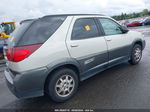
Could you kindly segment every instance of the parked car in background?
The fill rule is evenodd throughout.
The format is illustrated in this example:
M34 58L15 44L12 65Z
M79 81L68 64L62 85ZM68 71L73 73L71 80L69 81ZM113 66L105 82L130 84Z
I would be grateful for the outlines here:
M141 22L141 25L150 25L150 18L147 18L145 19Z
M8 38L11 33L16 29L16 23L13 21L6 21L8 22L4 22L0 23L0 30L2 27L3 31L4 32L0 32L0 38Z
M120 20L122 21L118 21L120 25L121 24L122 26L126 26L126 24L130 23L129 20Z
M125 25L128 27L132 27L141 26L141 25L140 21L135 21L131 22Z
M4 57L3 49L7 42L6 43L7 39L0 38L0 59L3 59Z
M52 15L24 22L13 32L8 40L8 47L5 49L7 68L5 71L5 76L7 84L10 90L19 98L29 98L33 97L42 96L46 93L50 98L56 102L63 102L71 98L78 90L79 82L84 80L96 74L109 68L127 61L131 64L134 65L139 63L141 59L143 50L145 46L145 42L144 37L141 32L130 31L124 26L122 26L117 22L113 19L109 17L101 15L85 14L68 14L63 15Z
M3 54L3 45L0 44L0 59L3 59L4 55Z
M16 28L16 23L12 21L8 22L4 22L0 23L0 59L3 59L4 58L3 49L6 44L7 44L7 40L9 36Z

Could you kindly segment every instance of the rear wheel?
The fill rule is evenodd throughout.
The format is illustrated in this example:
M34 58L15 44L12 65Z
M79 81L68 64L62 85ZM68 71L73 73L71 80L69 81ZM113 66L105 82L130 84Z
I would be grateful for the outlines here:
M72 70L67 68L62 68L64 69L60 69L52 74L52 78L51 76L48 82L48 94L53 101L58 102L63 102L71 98L76 92L78 88L78 78L76 72Z
M130 64L135 65L139 63L142 57L142 49L141 45L137 44L135 45L134 46L131 53L131 58L130 56L131 59L129 61Z

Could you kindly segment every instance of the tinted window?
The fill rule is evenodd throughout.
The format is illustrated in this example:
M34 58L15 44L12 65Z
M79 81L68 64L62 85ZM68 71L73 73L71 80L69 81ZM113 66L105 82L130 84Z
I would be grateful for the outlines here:
M99 35L98 30L96 25L94 21L94 19L80 19L76 20L76 21L73 28L72 36L72 40L83 39L94 37L100 36Z
M15 47L20 39L21 37L22 39L23 35L28 28L32 23L34 21L30 21L28 22L27 22L23 24L22 24L16 28L12 34L11 34L9 39L8 37L8 45L12 44L13 44L14 47L15 44ZM12 37L14 37L13 41L12 38ZM11 46L12 46L12 45L11 45Z
M99 21L101 24L104 30L106 36L107 35L112 35L117 34L121 34L122 32L119 25L115 22L113 20L107 19L99 19Z
M52 35L59 27L63 22L65 20L66 16L46 16L48 17L43 17L43 18L32 21L23 22L18 30L19 31L17 31L10 36L15 36L13 37L18 39L14 39L16 40L16 42L15 46L18 46L29 45L43 43L50 37L52 36ZM21 33L19 34L16 33Z

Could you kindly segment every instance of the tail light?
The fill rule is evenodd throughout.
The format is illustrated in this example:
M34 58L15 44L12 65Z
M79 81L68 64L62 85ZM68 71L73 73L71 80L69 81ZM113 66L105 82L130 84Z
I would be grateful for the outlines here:
M23 60L29 56L41 46L43 44L38 44L34 45L30 45L18 47L10 48L5 50L7 58L9 61L18 62Z

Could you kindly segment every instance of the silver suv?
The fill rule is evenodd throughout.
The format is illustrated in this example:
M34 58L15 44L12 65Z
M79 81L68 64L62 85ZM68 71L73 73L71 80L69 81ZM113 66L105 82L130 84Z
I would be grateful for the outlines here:
M141 59L142 55L142 51L145 46L145 41L142 34L138 32L133 31L129 31L126 27L122 26L112 19L112 18L101 15L89 14L76 14L72 15L54 15L46 16L41 18L30 20L23 22L11 35L8 41L8 45L5 51L7 63L7 68L5 72L6 81L11 91L19 98L27 98L41 96L45 93L55 102L63 102L71 98L76 92L78 88L79 82L80 82L100 72L123 62L129 61L133 65L138 64Z

